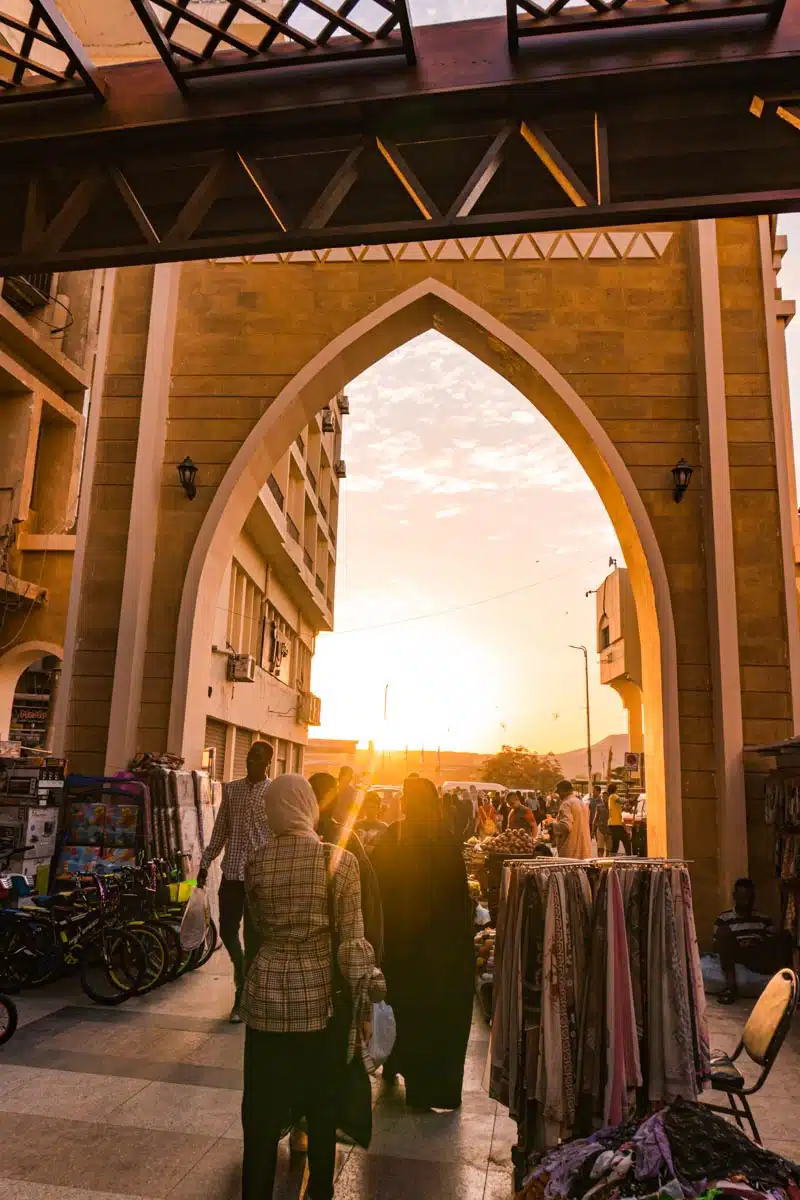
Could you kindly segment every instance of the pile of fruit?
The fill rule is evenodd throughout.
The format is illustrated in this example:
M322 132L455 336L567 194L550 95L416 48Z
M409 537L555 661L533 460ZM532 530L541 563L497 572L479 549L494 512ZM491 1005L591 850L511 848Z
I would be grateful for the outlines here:
M483 846L485 853L490 854L533 854L538 841L528 832L520 829L513 829L504 832L486 841Z
M494 929L488 928L479 932L474 939L476 959L476 972L479 978L484 976L493 974L494 966L495 941L496 933Z

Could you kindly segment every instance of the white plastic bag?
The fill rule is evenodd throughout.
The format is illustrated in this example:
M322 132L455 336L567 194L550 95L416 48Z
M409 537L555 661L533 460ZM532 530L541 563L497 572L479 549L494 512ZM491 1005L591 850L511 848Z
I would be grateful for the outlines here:
M193 950L202 945L205 939L208 925L208 902L205 889L196 887L192 892L185 908L180 929L180 940L182 948L187 951Z
M391 1054L396 1038L396 1023L392 1007L384 1002L380 1002L373 1005L372 1016L372 1033L368 1048L368 1052L376 1067L384 1064Z

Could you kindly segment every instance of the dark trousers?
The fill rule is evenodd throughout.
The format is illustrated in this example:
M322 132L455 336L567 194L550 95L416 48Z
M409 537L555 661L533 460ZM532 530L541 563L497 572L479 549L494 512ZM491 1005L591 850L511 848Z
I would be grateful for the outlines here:
M246 899L244 882L223 878L219 891L220 937L231 959L233 966L237 997L241 993L247 968L257 952L258 946L258 936L252 922ZM241 944L239 931L244 917L244 953Z
M630 836L628 830L624 825L609 825L608 830L611 837L611 843L612 847L611 852L612 856L617 856L620 844L622 844L626 855L630 856L632 851Z
M309 1143L308 1150L309 1181L308 1200L333 1200L336 1153L337 1073L336 1041L330 1028L310 1033L275 1033L263 1032L247 1027L245 1040L242 1118L244 1141L242 1200L271 1200L276 1172L278 1144L283 1133L292 1123L294 1114L304 1112L307 1118Z
M647 828L645 824L634 825L632 842L633 846L633 853L638 856L647 857Z
M723 929L716 936L715 947L719 953L720 963L729 986L735 987L735 964L739 963L752 972L764 975L772 975L783 967L791 965L792 955L792 936L784 929L750 946L741 946L730 931Z

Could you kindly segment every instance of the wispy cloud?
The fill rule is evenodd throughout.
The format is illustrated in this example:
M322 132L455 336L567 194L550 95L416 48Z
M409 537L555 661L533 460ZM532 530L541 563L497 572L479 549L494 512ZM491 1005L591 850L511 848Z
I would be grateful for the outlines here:
M437 511L435 515L436 519L440 520L453 518L460 514L462 510L460 506L456 506L451 508Z

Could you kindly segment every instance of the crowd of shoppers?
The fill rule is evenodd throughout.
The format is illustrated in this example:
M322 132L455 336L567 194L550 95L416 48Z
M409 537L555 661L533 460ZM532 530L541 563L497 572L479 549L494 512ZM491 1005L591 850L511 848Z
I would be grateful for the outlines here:
M551 796L511 791L496 801L471 787L442 798L431 781L412 774L403 787L401 819L386 822L377 791L362 799L348 766L338 774L284 775L270 782L272 746L256 741L249 751L246 777L224 785L221 808L198 874L198 886L205 886L210 862L223 853L219 898L221 937L233 963L235 994L230 1020L246 1023L243 1111L243 1200L264 1200L272 1194L279 1138L290 1128L295 1129L293 1148L308 1148L309 1200L331 1200L345 1078L368 1057L372 1005L386 996L394 1010L398 1038L382 1073L387 1087L403 1076L407 1105L417 1111L455 1110L460 1106L474 988L473 915L461 843L474 832L486 837L506 829L536 833L544 824L560 857L590 858L593 835L601 855L632 845L615 783L595 787L589 800L577 795L571 783L562 779ZM646 845L646 801L640 800L632 820L636 846Z

